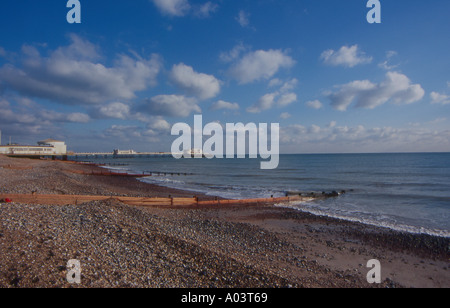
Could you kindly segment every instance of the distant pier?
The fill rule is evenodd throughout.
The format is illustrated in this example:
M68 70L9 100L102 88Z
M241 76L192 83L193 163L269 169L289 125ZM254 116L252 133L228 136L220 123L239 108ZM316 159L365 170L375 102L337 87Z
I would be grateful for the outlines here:
M87 158L91 157L98 158L127 158L150 157L155 157L172 156L172 153L168 152L131 152L131 151L126 153L108 152L92 152L78 153L74 153L69 156L79 158Z

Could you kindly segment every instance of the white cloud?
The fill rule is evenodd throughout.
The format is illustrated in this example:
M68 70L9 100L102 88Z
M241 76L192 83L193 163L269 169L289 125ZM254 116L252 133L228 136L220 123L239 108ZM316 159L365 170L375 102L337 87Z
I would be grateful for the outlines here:
M249 26L250 22L249 19L250 15L244 11L242 10L241 10L236 18L236 21L243 27L245 27Z
M174 84L184 90L187 94L195 96L201 100L212 98L218 95L220 91L220 81L214 77L214 76L195 72L192 67L186 65L182 63L177 65L174 65L170 74L170 77Z
M73 104L98 104L114 100L129 100L135 98L137 91L141 91L156 85L156 78L159 73L161 65L159 57L155 54L147 59L139 58L135 59L125 55L118 56L113 67L108 67L95 61L99 57L96 46L84 40L75 35L71 35L72 44L67 47L62 47L50 53L49 58L42 57L36 49L28 46L22 60L22 67L18 67L8 64L0 68L0 80L7 88L28 96L48 99L58 103Z
M119 102L114 102L106 105L101 106L96 110L95 115L100 118L111 118L120 119L124 120L129 118L130 114L130 106L126 104Z
M330 94L331 105L337 110L344 111L354 102L356 107L371 109L373 109L390 101L397 104L410 104L418 101L424 97L425 93L420 84L412 84L408 77L402 74L395 72L388 72L384 81L379 84L375 84L367 80L359 81L354 81L339 87L339 91Z
M263 111L271 109L275 104L275 99L278 95L278 93L270 93L261 97L256 104L252 106L247 109L247 112L252 113L259 113Z
M170 123L160 116L156 116L158 117L152 117L149 121L148 125L147 126L147 130L145 133L146 135L150 135L154 136L166 133L170 133L171 127Z
M269 87L273 87L282 85L283 83L283 81L277 78L275 78L271 80L270 81L268 85Z
M309 129L308 130L309 133L313 134L317 134L321 132L321 127L317 125L313 125L315 124L311 125Z
M336 121L332 121L328 124L328 128L332 128L336 127L337 123Z
M201 113L201 110L197 103L195 99L179 95L161 95L145 100L143 105L139 107L140 111L156 116L184 117L188 117L192 113Z
M190 5L188 0L152 0L153 2L163 15L174 16L179 17L187 15L191 8L191 5Z
M9 123L36 124L36 125L44 123L46 125L51 125L57 123L86 123L90 121L89 115L77 112L73 113L63 113L51 110L44 109L42 106L31 100L26 98L16 98L13 104L5 100L0 100L0 122L5 123Z
M301 152L306 153L363 153L390 152L445 151L450 145L450 130L438 131L434 129L424 128L406 128L378 127L370 128L362 125L352 126L337 126L337 122L333 122L323 127L312 125L309 128L299 124L282 127L280 135L281 147L283 151L295 153Z
M353 67L360 64L364 64L371 63L373 59L372 57L367 57L364 53L360 51L358 45L351 46L344 46L339 49L341 50L336 51L331 49L327 50L322 53L321 58L326 64L334 66L338 66Z
M152 143L159 142L161 137L169 135L171 129L171 125L165 120L159 116L153 116L148 118L148 123L145 127L134 125L113 125L109 128L103 131L98 137L102 140L109 140L113 139L115 140L119 139L124 146L135 146L138 144L145 145L141 148L147 148L144 146L148 143ZM147 149L144 151L148 151L148 147Z
M430 95L430 96L432 100L432 104L440 104L445 105L450 104L450 97L449 95L441 94L436 92L432 92Z
M191 14L199 18L206 18L210 17L212 13L216 12L218 8L218 5L209 1L202 4L193 4L192 6L188 0L151 0L162 14L171 17L182 17Z
M89 115L82 113L77 112L73 113L69 113L65 114L49 110L40 110L35 113L31 114L23 114L17 115L17 119L24 118L28 118L32 122L36 124L40 121L44 121L64 123L89 123L90 119Z
M280 107L284 107L289 105L297 101L297 95L294 93L285 93L287 94L282 94L280 98L278 99L277 104Z
M389 50L391 51L387 51L386 54L386 58L389 59L393 57L398 55L398 52L397 51Z
M263 79L267 80L273 77L281 68L291 68L296 62L282 50L274 50L260 50L248 53L233 66L230 71L232 76L240 82L240 84L246 84Z
M100 58L99 51L99 47L88 41L83 39L74 33L69 35L71 42L70 46L59 47L53 54L53 56L58 58L65 59L69 58L70 59L93 60L96 60ZM39 54L36 50L34 53ZM35 47L29 47L33 49Z
M431 124L440 124L438 123L446 122L447 120L447 118L443 117L439 117L441 118L436 118L436 119L429 122Z
M231 51L227 52L223 52L219 55L219 59L223 62L231 62L239 58L241 54L247 50L249 48L244 45L245 44L240 43L240 44L235 46Z
M4 99L0 99L0 129L12 136L19 136L22 138L26 138L37 135L44 136L50 132L62 132L65 123L79 123L83 124L90 121L89 115L78 112L68 113L63 113L45 109L44 107L28 99L18 98L11 102Z
M267 94L261 97L255 104L248 108L247 107L247 112L252 113L259 113L276 107L280 108L285 107L297 101L297 94L291 91L297 86L298 80L294 78L284 83L281 81L277 82L278 85L282 85L279 90L272 93ZM271 84L275 84L272 79Z
M233 111L241 109L238 103L232 103L221 100L220 100L216 102L211 106L211 110L231 110Z
M205 4L199 5L195 12L195 15L199 17L204 18L210 17L212 13L216 12L218 8L218 5L211 2L206 2Z
M398 67L400 65L389 65L389 63L387 60L383 62L378 64L378 68L379 67L385 70L389 71L394 69Z
M386 53L386 60L383 62L378 64L379 67L386 70L392 70L398 67L399 65L400 64L394 65L389 64L390 60L398 54L396 51L389 51L387 52Z
M331 105L336 109L341 111L345 111L348 107L360 93L364 93L366 91L373 90L376 86L376 85L367 80L362 81L354 81L340 87L340 91L330 94L329 97L331 100Z
M67 115L67 120L68 122L79 123L87 123L91 120L90 119L89 115L76 112L78 113L71 113Z
M294 89L295 89L298 83L298 80L296 78L292 78L294 79L289 80L283 84L284 85L280 88L280 92L285 93Z
M141 128L137 126L117 125L112 125L110 128L105 130L104 134L107 138L111 138L112 137L116 139L124 140L129 141L131 137L132 138L138 138L142 137Z
M323 105L319 100L315 100L313 101L309 101L305 104L310 108L315 109L320 109L324 106Z
M292 115L290 113L286 112L284 114L283 112L280 116L281 119L288 119L292 117Z
M252 113L260 113L264 111L269 110L275 107L279 107L280 108L285 107L297 101L297 95L294 93L289 93L281 94L278 92L273 92L275 93L270 93L263 96L259 99L257 103L247 109L247 112Z

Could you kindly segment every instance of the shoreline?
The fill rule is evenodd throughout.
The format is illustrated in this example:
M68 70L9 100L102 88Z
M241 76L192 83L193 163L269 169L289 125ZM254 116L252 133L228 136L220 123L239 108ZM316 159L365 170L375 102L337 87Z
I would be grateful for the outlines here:
M35 189L38 194L74 194L73 191L79 189L81 194L89 195L122 196L149 197L166 197L170 195L177 197L193 197L192 192L169 188L140 181L134 177L125 177L120 176L112 177L97 175L102 173L105 169L94 164L84 164L68 161L32 160L24 158L10 158L0 155L0 169L9 170L11 175L21 177L21 171L30 172L31 176L24 175L24 180L32 183L35 187L34 189L30 188L23 181L19 180L21 188L13 187L7 183L3 184L3 193L18 193L31 194ZM51 182L47 182L33 181L51 177L57 177ZM209 199L214 198L202 194L198 194L199 197ZM77 187L71 187L70 184L74 184Z
M243 287L422 287L450 287L449 249L450 239L436 236L404 233L385 228L300 212L296 210L271 206L236 206L199 209L143 209L109 201L73 206L54 207L1 203L0 210L1 217L10 217L0 222L0 251L5 258L0 263L0 287L55 286L66 287L64 261L77 257L87 268L84 272L83 287ZM70 171L104 169L100 167L60 162L13 159L0 156L0 192L5 193L74 194L93 194L111 196L162 197L192 197L193 193L150 184L133 178L80 175ZM378 257L383 267L383 284L370 286L366 281L367 261ZM28 272L19 268L28 262L38 263L41 259L50 264L41 277L36 277L42 270L29 265ZM46 223L54 226L48 230L58 230L50 240L42 229ZM111 264L135 265L119 270L111 270ZM79 217L89 217L86 229L79 227L83 222ZM152 247L157 253L145 253L145 247ZM196 193L199 198L211 199L215 197ZM70 246L62 240L71 234ZM107 222L98 221L99 212ZM48 222L45 212L54 220ZM173 265L174 271L168 270L169 264ZM154 243L158 243L166 248L156 247ZM102 261L101 255L109 257Z
M407 226L397 227L377 224L376 222L362 221L356 218L352 218L340 217L330 215L322 214L311 212L298 208L294 208L288 205L275 205L282 208L295 210L302 213L311 215L321 217L328 219L332 219L343 222L347 222L356 224L360 224L364 226L377 228L383 230L401 233L409 234L415 236L427 236L441 238L450 240L450 235L447 231L424 229L427 231L414 231L411 229L420 229L416 227ZM442 232L445 232L449 235L443 235Z
M378 228L401 233L405 233L415 235L424 235L443 238L450 239L450 233L441 229L436 230L406 225L394 226L384 225L380 224L375 221L364 221L358 218L342 217L319 213L302 209L294 206L293 203L307 203L312 200L306 200L304 201L294 201L288 204L281 202L279 205L276 201L272 205L287 209L294 210L294 211L321 217L335 219L339 221L345 222L358 223L367 226L372 226ZM150 185L154 185L169 189L173 189L183 191L187 194L195 194L203 196L208 196L210 200L217 198L220 200L228 200L223 197L211 194L206 191L194 190L172 187L169 185L160 184L156 183L152 183L145 181L144 177L140 177L136 180ZM102 169L115 171L107 165L98 165ZM91 163L91 165L95 165L95 163Z

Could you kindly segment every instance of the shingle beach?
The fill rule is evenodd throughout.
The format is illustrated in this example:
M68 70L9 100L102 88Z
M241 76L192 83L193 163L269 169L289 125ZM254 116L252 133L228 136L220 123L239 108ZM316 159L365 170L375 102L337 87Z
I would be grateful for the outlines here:
M198 209L139 208L119 203L113 196L162 197L169 196L192 197L192 193L165 188L144 183L132 178L85 175L71 172L75 170L92 171L99 167L60 162L9 158L0 156L0 194L66 194L111 196L111 200L77 205L53 206L0 202L0 287L102 287L196 288L201 287L261 288L370 287L450 287L449 239L425 235L414 235L325 217L321 217L271 205L255 206L214 207ZM370 259L380 260L383 270L382 283L378 285L368 284L366 277L369 270L366 266ZM67 280L67 262L73 259L80 260L81 270L81 284L70 284Z

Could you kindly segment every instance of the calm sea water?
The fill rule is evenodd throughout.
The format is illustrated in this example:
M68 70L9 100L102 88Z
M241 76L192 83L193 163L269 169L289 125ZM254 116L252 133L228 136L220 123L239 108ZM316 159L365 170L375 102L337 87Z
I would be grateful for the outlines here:
M314 202L293 204L292 207L307 212L371 224L416 233L425 233L450 237L450 153L442 153L430 154L347 154L325 155L281 155L279 169L273 170L260 170L259 160L249 159L186 159L176 160L171 157L137 158L133 159L99 159L95 161L117 164L125 164L125 166L113 166L109 168L138 172L149 171L190 173L185 176L158 176L143 178L146 182L229 198L256 198L285 195L286 191L334 191L346 190L347 194L337 198Z

